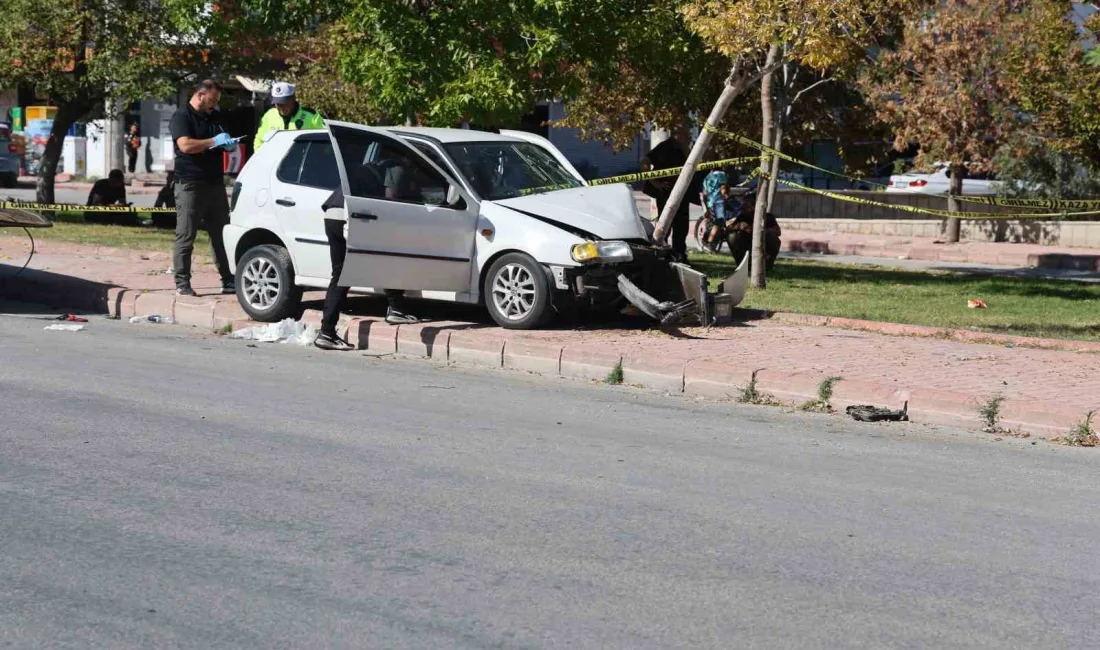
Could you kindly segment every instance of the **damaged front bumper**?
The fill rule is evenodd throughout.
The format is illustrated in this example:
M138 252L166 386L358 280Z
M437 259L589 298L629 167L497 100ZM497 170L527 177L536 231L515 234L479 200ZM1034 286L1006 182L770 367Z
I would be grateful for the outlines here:
M624 301L642 313L666 326L686 324L712 325L729 323L732 309L744 299L748 281L748 255L731 276L720 285L718 293L708 293L708 278L688 265L671 261L671 252L666 249L638 246L633 248L634 262L628 264L587 266L561 276L555 268L555 281L560 289L569 288L574 297L587 300L596 305L620 303Z

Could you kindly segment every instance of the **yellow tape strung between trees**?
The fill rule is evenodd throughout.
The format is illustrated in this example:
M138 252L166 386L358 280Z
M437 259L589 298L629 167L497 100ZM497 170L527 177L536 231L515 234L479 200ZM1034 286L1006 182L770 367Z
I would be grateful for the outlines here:
M87 212L138 213L176 213L176 208L146 208L130 206L87 206L75 204L46 204L18 201L20 202L0 202L0 208L18 209L32 211Z
M1035 199L956 195L954 199L960 202L1003 207L1057 210L1061 209L1100 208L1100 199ZM706 125L705 129L723 137L733 139L744 145L778 157L789 162L816 170L855 182L884 188L888 187L882 184L822 168L783 153L743 136ZM1090 211L1069 214L1093 214ZM927 196L937 196L939 195L923 194Z
M820 167L793 157L766 145L754 141L738 134L722 130L708 124L703 128L717 135L734 140L741 144L798 165L813 169L852 181L884 188L888 186L847 175Z
M1048 219L1078 216L1087 216L1100 215L1100 210L1094 211L1067 213L1063 212L1040 214L1004 214L973 212L953 212L946 210L923 208L900 204L896 204L845 195L829 191L812 188L793 182L780 179L779 183L801 190L845 202L881 207L915 213L924 214L945 218L954 218L972 220L1033 219Z
M672 168L622 175L588 181L588 186L598 186L621 183L631 183L659 178L678 176L684 167ZM757 161L757 157L739 157L698 164L695 171L704 171ZM575 189L580 186L568 185L555 185L520 190L520 195L524 196L540 192L552 191L564 189Z
M679 175L684 167L673 168L616 176L589 181L589 186L597 186L620 183L629 183ZM706 171L739 164L756 161L756 157L741 157L702 163L696 166L696 171Z

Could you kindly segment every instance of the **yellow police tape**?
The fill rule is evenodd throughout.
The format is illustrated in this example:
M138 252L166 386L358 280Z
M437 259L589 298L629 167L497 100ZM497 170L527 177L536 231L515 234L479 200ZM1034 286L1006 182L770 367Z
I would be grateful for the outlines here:
M1067 213L1063 212L1039 214L1030 213L1026 214L1003 214L976 212L956 212L898 204L894 204L841 194L829 191L812 188L793 182L779 179L779 183L801 190L845 202L881 207L914 213L931 215L943 218L954 218L972 220L1034 219L1046 219L1100 215L1100 210L1092 211Z
M665 177L678 176L684 167L676 167L667 169L649 171L611 177L589 181L589 186L596 186L620 183L631 183ZM696 166L696 171L704 171L756 161L756 157L740 157L702 163Z
M604 178L588 181L588 186L598 186L621 183L632 183L659 178L678 176L684 167L672 168L635 173ZM704 171L758 161L756 157L739 157L697 164L696 171ZM519 195L524 196L536 193L576 188L576 185L552 185L521 190Z
M123 213L176 213L175 208L148 208L129 206L89 206L74 204L47 204L21 201L13 202L6 202L0 201L0 209L17 209L40 212L45 211L74 212L100 212Z
M954 197L957 201L990 206L1056 210L1063 209L1100 208L1100 199L1030 199L958 195ZM888 187L878 183L826 169L788 155L738 134L719 129L705 124L705 129L720 136L735 140L744 145L778 157L789 162L852 181L883 188ZM1093 214L1090 212L1068 213L1069 214ZM1029 215L1021 215L1022 218Z
M795 164L847 179L852 181L883 188L888 186L871 181L864 180L820 167L785 154L773 148L732 132L721 130L706 123L704 129L722 137L734 140L744 145Z

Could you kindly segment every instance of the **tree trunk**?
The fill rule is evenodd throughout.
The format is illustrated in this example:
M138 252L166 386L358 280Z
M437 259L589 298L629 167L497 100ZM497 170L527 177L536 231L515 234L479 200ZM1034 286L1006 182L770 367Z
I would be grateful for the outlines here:
M786 99L786 81L776 88L776 97L774 109L774 136L771 144L772 148L778 151L782 151L783 134L786 121L787 104ZM780 163L780 158L773 154L769 174L773 180L768 187L766 207L766 212L772 212L778 182L774 179L778 179Z
M762 177L756 202L753 225L750 276L751 286L755 288L766 288L765 267L765 251L764 230L765 214L768 208L767 199L771 186L776 184L773 180ZM761 143L775 142L773 137L775 112L772 92L773 72L768 71L761 80L762 134ZM772 45L768 52L765 67L773 65L779 54L779 45ZM771 155L761 153L761 169L769 169Z
M62 103L54 119L49 137L39 166L38 177L36 185L36 200L40 203L55 203L55 178L62 151L65 136L77 117L87 111L71 103Z
M966 168L961 165L952 165L950 168L950 177L948 201L948 210L952 212L956 212L960 211L959 203L955 197L962 194L963 180ZM950 243L956 243L960 241L961 222L959 218L948 218L947 223L947 241Z
M673 218L690 188L696 167L702 159L708 148L713 135L711 131L703 129L700 133L674 186L670 196L658 220L653 237L655 244L664 242L669 232ZM741 63L737 63L734 67L722 93L708 117L707 126L716 127L720 123L732 103L745 90L746 80L740 72Z

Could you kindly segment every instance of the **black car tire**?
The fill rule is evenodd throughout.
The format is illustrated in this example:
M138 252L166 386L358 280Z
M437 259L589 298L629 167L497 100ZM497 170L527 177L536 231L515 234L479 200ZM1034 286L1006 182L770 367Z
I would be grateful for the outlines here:
M302 288L295 284L295 275L290 255L284 247L275 245L262 245L247 250L237 264L235 282L238 301L250 318L260 322L277 322L290 317L296 317L301 310Z
M554 311L550 295L551 288L548 275L541 265L529 256L521 253L507 253L493 263L485 277L483 289L484 302L493 320L505 329L535 329L549 321ZM514 314L511 307L517 310Z

